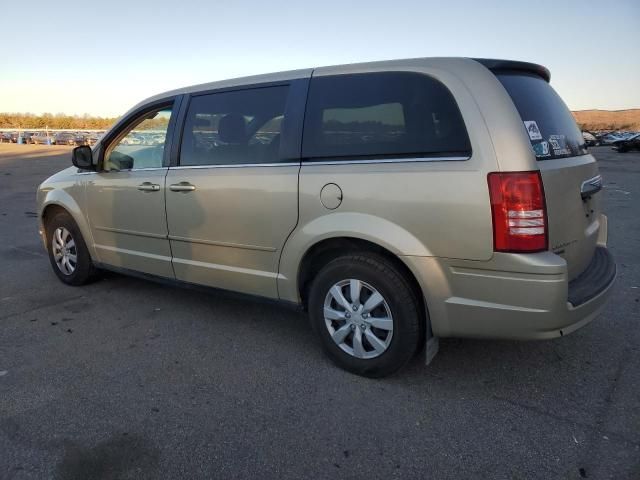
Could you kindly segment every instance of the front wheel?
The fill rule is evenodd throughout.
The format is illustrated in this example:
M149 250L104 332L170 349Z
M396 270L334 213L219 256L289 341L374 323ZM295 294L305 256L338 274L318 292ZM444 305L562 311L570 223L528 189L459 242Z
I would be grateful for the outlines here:
M53 216L47 223L46 232L49 257L54 272L63 283L75 286L83 285L93 280L96 274L88 249L78 227L72 217L67 212L60 212Z
M340 367L355 374L371 377L383 377L393 373L405 365L413 356L421 344L424 320L417 295L404 275L393 263L383 257L372 254L342 256L330 262L318 273L311 286L309 297L309 313L314 330L319 337L326 353Z

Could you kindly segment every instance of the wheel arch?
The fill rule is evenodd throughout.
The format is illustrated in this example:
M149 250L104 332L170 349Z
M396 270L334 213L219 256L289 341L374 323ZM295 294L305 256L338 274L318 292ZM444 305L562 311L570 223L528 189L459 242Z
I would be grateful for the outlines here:
M92 258L96 259L93 238L87 220L76 201L67 193L61 190L53 190L48 193L41 206L39 217L39 225L42 231L42 237L45 243L47 239L46 230L48 221L58 213L63 212L70 215L78 227Z
M417 297L423 300L424 296L417 278L408 266L404 263L400 257L383 246L369 240L351 236L342 236L323 239L310 246L304 254L300 262L296 279L298 294L305 309L308 298L308 289L314 277L326 263L345 254L362 253L370 253L382 257L391 263L400 271L410 284Z
M330 261L346 254L363 253L373 254L386 260L394 266L408 282L411 289L417 300L421 318L420 343L424 345L427 330L430 329L428 305L419 281L413 271L399 256L388 249L372 241L352 236L341 236L323 239L310 246L303 256L299 266L296 281L299 297L303 308L306 312L309 295L309 289L314 278L324 265Z
M411 269L409 263L402 260L402 256L411 256L432 257L430 250L426 243L400 225L375 215L352 212L333 212L312 219L298 226L290 235L283 247L278 266L278 290L279 298L289 302L300 303L300 270L306 256L327 243L344 242L362 242L361 245L368 246L370 250L381 252L403 267ZM415 279L415 272L410 276Z

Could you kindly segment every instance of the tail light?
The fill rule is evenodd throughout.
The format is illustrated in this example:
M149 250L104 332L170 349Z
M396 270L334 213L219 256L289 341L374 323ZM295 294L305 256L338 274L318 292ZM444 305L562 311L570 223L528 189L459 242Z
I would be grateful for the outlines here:
M542 179L539 171L532 172L496 172L488 174L488 180L493 224L494 250L498 252L507 252L528 253L548 250L548 228L546 207Z

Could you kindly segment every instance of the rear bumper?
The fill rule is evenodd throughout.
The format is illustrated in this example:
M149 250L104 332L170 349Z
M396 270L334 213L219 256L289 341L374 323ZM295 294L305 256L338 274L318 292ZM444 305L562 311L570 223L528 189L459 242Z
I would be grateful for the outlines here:
M569 283L566 262L562 258L550 252L524 255L496 253L489 262L475 262L419 257L403 257L422 285L426 300L434 335L444 337L463 337L517 339L546 339L565 335L587 324L597 316L605 305L615 280L616 268L612 257L606 248L606 217L603 217L600 241L590 266L578 277Z

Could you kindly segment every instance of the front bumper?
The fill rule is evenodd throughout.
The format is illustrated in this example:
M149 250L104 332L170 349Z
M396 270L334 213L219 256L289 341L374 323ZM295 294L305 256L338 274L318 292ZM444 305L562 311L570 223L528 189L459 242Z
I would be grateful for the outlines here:
M434 335L444 337L462 337L516 339L546 339L565 335L587 324L599 314L610 294L616 275L616 268L612 257L606 248L606 217L602 217L603 228L591 265L578 277L569 283L565 260L551 252L532 254L495 254L490 262L478 262L420 257L402 257L418 278L424 292Z

